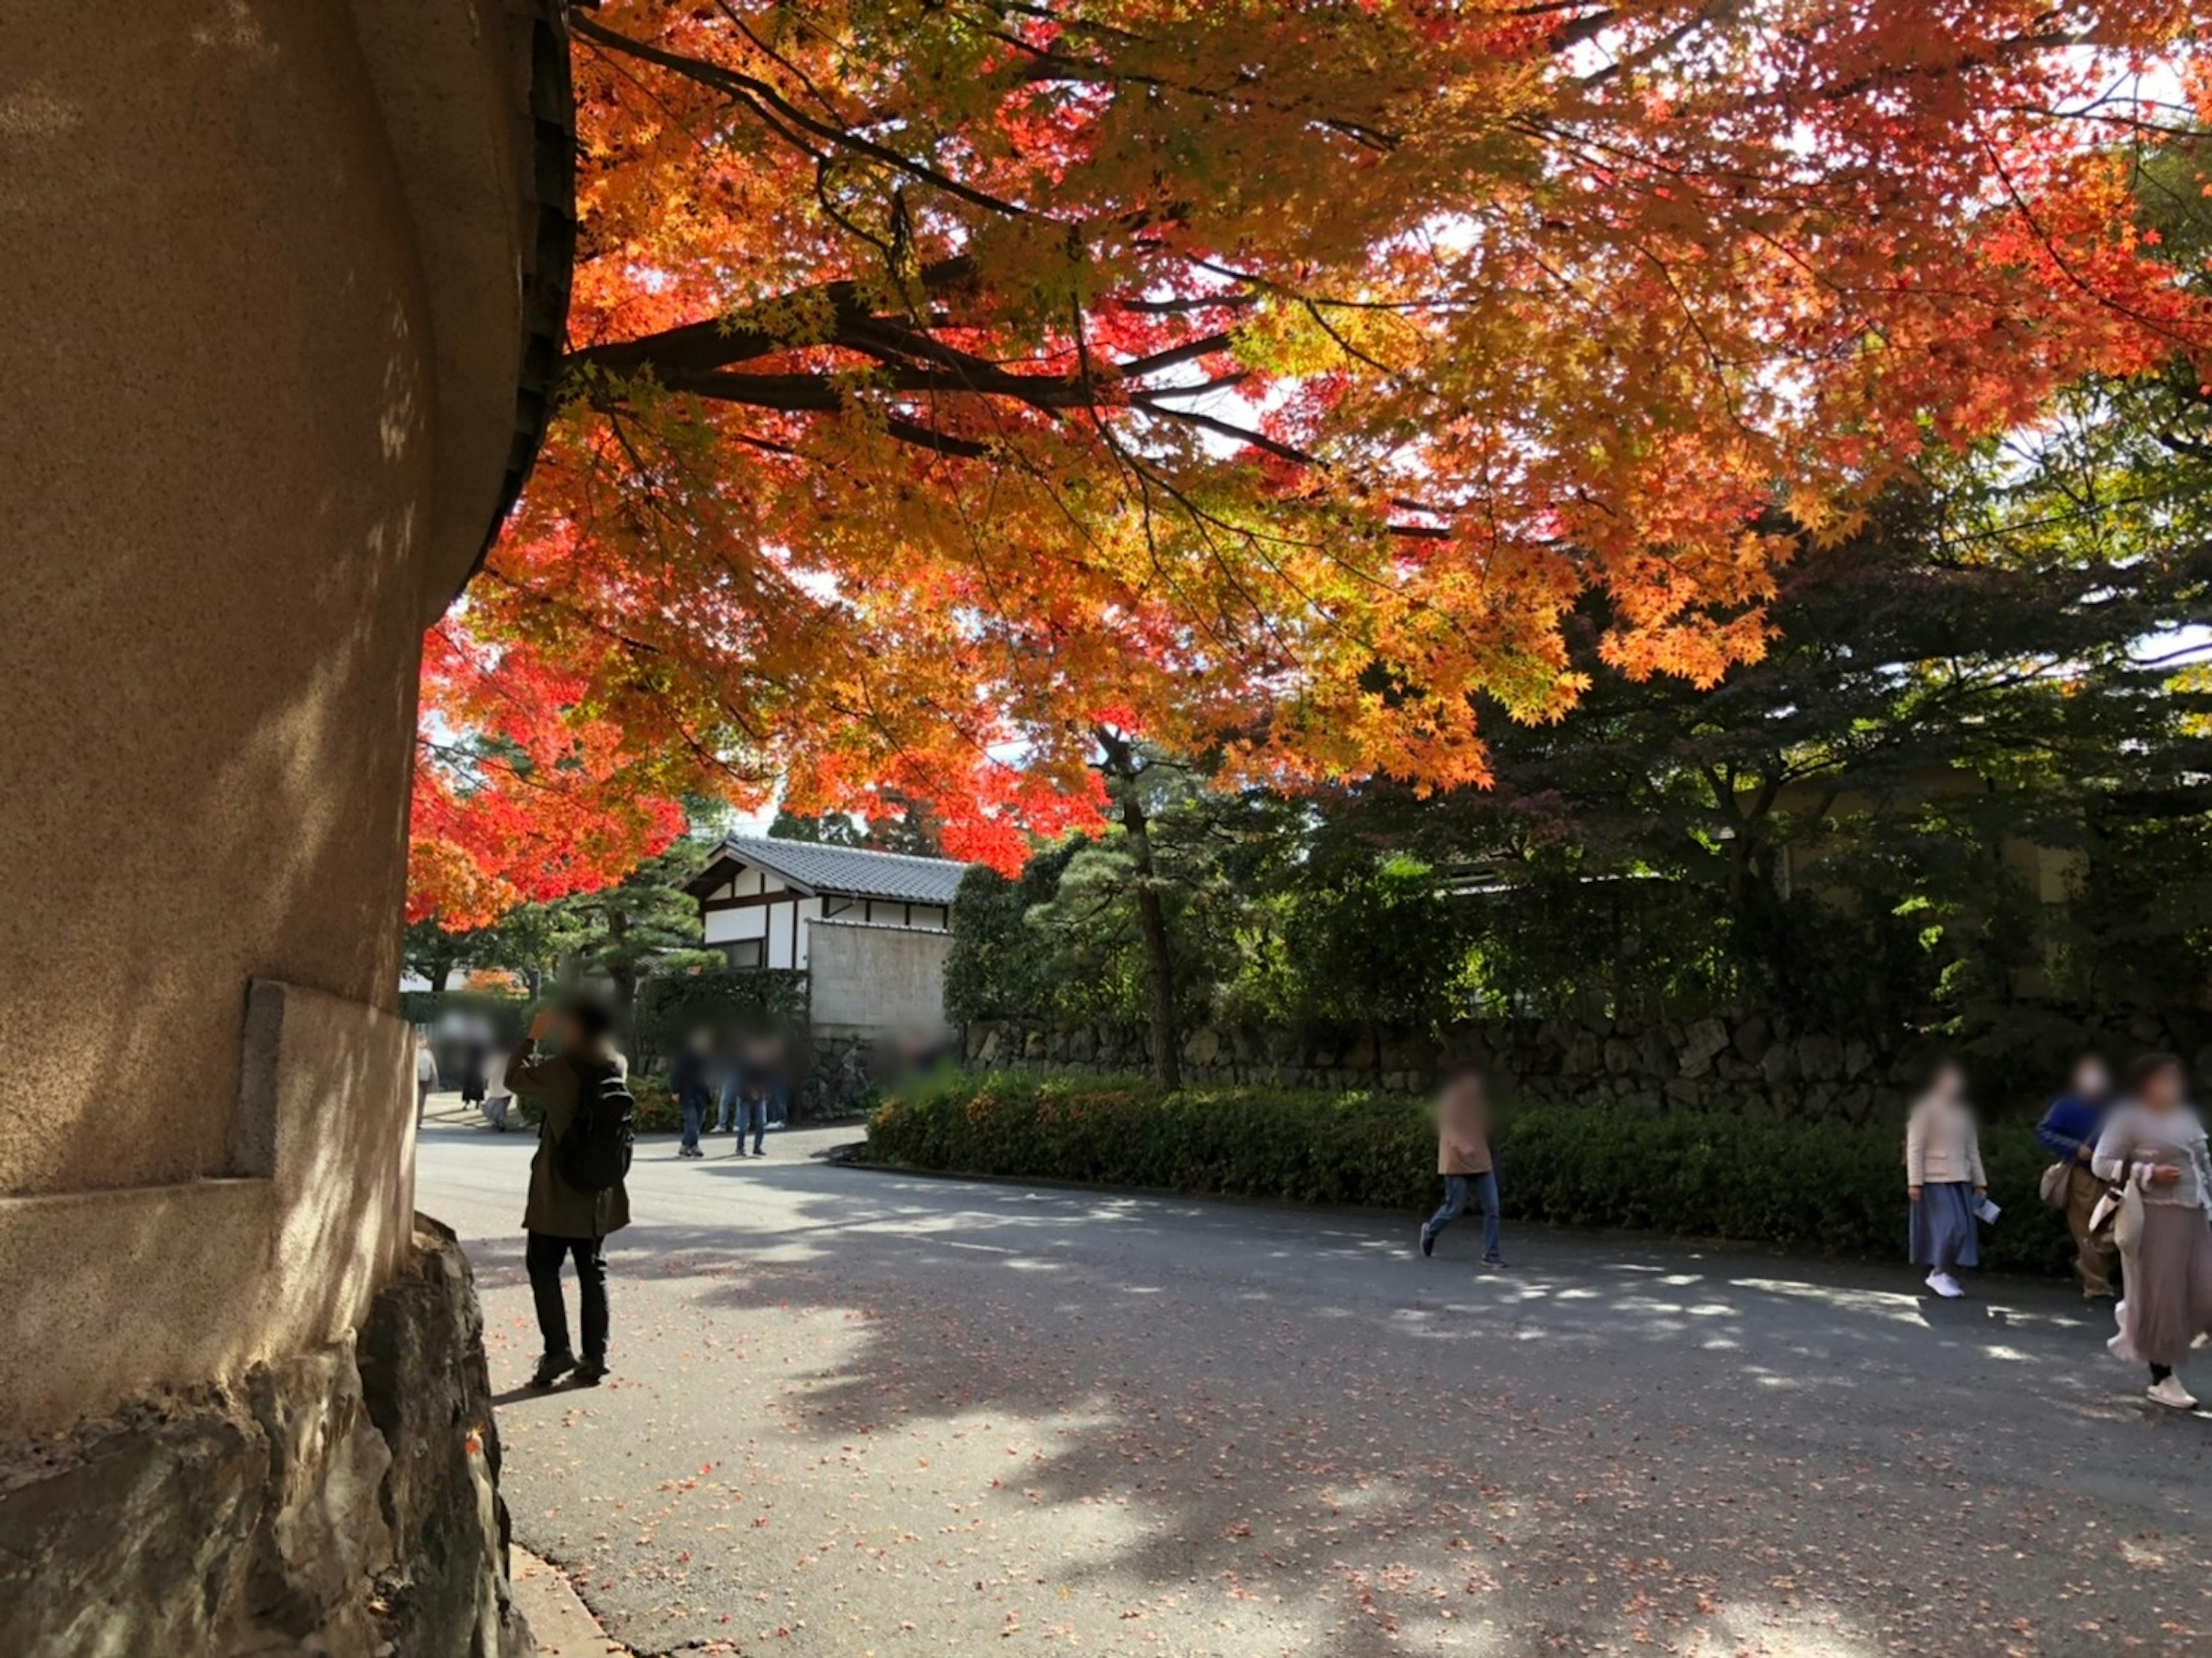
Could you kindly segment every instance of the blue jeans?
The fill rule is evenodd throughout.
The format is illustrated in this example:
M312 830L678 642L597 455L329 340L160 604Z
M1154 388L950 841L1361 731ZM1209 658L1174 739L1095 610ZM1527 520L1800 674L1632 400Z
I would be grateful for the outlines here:
M738 1073L733 1069L725 1079L720 1090L718 1112L713 1132L719 1133L729 1131L732 1126L733 1108L738 1096L741 1082Z
M1445 1203L1426 1222L1425 1230L1433 1236L1466 1211L1471 1196L1479 1202L1483 1218L1483 1252L1485 1260L1495 1260L1502 1253L1498 1187L1494 1170L1474 1175L1447 1175Z
M682 1146L687 1151L697 1150L703 1122L709 1106L709 1097L702 1093L686 1094L680 1102L683 1133Z
M757 1154L762 1153L769 1115L768 1102L763 1098L740 1098L737 1101L736 1138L741 1148L749 1128L753 1139L752 1151Z

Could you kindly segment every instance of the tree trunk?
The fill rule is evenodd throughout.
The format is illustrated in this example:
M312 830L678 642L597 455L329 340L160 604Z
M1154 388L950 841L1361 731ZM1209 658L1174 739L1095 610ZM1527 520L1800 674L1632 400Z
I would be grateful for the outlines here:
M609 950L614 962L606 971L616 993L616 1020L617 1041L622 1052L635 1058L634 1005L636 984L635 969L623 962L621 950L628 931L628 917L618 908L610 907L607 913Z
M1164 1089L1172 1090L1181 1087L1179 1041L1174 1009L1171 961L1164 909L1158 892L1149 882L1145 861L1139 862L1141 884L1137 894L1139 920L1146 954L1151 994L1150 1025L1156 1078Z
M1172 1090L1181 1087L1180 1051L1175 1011L1172 959L1164 903L1155 879L1147 818L1136 785L1138 773L1134 757L1127 741L1109 733L1101 733L1109 786L1119 799L1121 823L1127 835L1136 881L1135 898L1146 963L1150 1006L1150 1029L1155 1078L1164 1089Z

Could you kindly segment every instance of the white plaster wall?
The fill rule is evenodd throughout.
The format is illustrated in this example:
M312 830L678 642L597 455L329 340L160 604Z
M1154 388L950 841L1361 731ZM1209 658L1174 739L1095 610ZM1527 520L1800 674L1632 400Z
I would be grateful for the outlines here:
M767 944L763 965L780 969L808 966L808 923L821 914L821 900L805 896L793 902L705 912L702 923L702 942L712 947L743 940L763 939ZM770 892L788 890L779 882L766 888Z
M811 925L812 1023L818 1032L874 1034L944 1029L943 980L951 940L947 932L817 919Z

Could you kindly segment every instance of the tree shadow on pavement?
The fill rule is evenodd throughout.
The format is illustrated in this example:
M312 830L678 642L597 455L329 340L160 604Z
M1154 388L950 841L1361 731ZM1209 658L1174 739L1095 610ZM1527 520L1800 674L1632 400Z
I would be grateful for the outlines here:
M1911 1274L1546 1232L1515 1237L1516 1270L1482 1275L1451 1246L1424 1261L1386 1217L926 1180L792 1163L697 1164L702 1184L729 1193L728 1224L635 1225L612 1242L618 1374L606 1389L521 1395L502 1412L519 1527L533 1546L573 1566L611 1633L647 1652L723 1640L826 1652L975 1650L986 1638L1079 1639L1091 1651L1375 1655L1417 1646L1504 1653L1628 1649L1849 1653L2167 1643L2204 1620L2202 1424L2144 1421L2100 1348L2108 1314L2040 1285L1999 1284L2000 1301L1924 1305ZM506 1337L494 1373L520 1376L532 1348L519 1239L471 1244L482 1288Z

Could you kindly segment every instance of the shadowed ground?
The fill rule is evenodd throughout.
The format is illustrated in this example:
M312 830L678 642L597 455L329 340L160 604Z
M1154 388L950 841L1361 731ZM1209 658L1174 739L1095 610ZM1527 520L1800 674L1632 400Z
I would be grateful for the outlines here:
M1509 1273L1479 1274L1472 1227L1449 1233L1434 1261L1413 1254L1411 1218L889 1176L811 1160L852 1129L772 1137L769 1160L678 1162L668 1139L643 1145L630 1188L638 1224L614 1241L615 1379L602 1389L506 1397L500 1417L518 1542L567 1568L612 1636L638 1650L846 1655L1009 1651L1350 1657L1413 1651L1853 1654L2199 1650L2212 1629L2212 1423L2142 1404L2140 1377L2103 1351L2111 1315L2057 1285L1996 1280L1960 1304L1917 1298L1917 1274L1558 1233L1508 1234ZM512 1394L536 1357L518 1225L530 1140L464 1130L457 1116L424 1136L419 1206L459 1230L480 1274L495 1386Z

